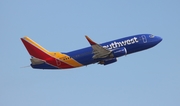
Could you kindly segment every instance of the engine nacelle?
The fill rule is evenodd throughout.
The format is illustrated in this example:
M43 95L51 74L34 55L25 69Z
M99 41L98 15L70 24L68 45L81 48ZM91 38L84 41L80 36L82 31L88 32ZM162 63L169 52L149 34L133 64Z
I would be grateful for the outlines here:
M121 48L116 49L110 52L112 53L108 56L111 58L114 58L126 55L127 53L127 51L125 47L121 47Z
M109 64L116 62L118 60L115 58L109 58L111 59L106 59L99 62L98 64L108 65Z

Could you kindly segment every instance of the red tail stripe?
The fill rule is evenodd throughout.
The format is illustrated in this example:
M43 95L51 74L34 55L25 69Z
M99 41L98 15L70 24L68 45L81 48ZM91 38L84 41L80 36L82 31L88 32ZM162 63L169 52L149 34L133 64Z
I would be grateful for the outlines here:
M47 54L33 45L27 41L23 39L21 39L27 50L31 56L44 60L48 63L56 67L61 68L74 68L74 67L57 59Z

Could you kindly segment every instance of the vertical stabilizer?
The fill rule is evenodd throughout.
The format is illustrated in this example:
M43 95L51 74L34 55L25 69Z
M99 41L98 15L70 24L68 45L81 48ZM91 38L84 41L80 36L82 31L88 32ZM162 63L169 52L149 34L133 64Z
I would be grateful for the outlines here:
M21 38L22 41L27 50L31 56L36 58L41 59L43 60L48 58L49 56L49 51L44 48L38 44L28 37L25 37Z

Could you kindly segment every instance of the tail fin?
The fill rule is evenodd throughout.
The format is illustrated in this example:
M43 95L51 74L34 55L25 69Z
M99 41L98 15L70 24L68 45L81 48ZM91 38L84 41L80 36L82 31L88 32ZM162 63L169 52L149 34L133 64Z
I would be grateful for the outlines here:
M27 50L31 56L36 58L41 59L43 60L48 58L49 56L49 54L50 52L35 42L31 39L29 37L25 36L26 37L21 38L22 41Z
M28 37L24 37L20 39L22 40L22 41L27 50L32 57L30 60L31 60L31 67L37 69L59 69L68 68L72 68L80 66L82 66L82 64L78 63L76 60L72 59L70 60L72 61L66 61L66 62L63 60L58 58L63 57L69 57L68 55L58 52L50 52L35 42L29 38Z

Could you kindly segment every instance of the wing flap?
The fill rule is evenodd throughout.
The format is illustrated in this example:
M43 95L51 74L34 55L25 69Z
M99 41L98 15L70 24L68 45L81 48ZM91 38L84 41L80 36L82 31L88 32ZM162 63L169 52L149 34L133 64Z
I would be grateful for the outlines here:
M93 55L94 53L93 59L104 58L106 58L111 52L111 51L104 48L103 47L92 40L87 36L85 36L88 41L90 44L93 50Z

